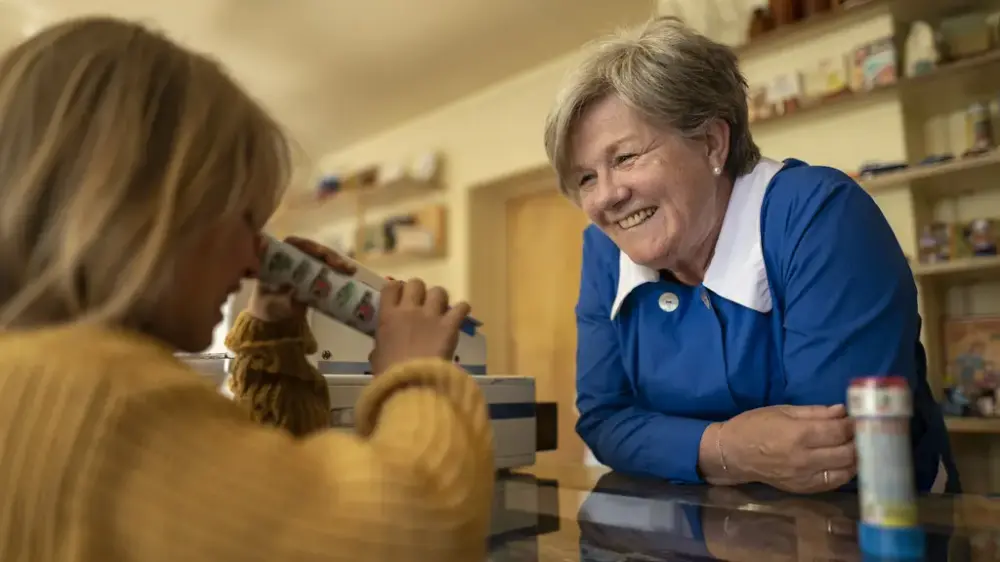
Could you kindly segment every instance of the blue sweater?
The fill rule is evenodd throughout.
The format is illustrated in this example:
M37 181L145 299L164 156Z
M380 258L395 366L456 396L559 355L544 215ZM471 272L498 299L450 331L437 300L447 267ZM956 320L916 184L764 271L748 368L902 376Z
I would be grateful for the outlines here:
M911 434L917 487L929 491L941 462L948 471L948 491L960 490L943 418L928 386L915 283L896 237L873 199L844 173L791 160L774 164L773 172L738 179L705 283L694 288L630 262L606 235L592 225L584 233L582 279L576 312L578 332L577 375L578 432L600 462L624 473L650 475L681 483L702 483L697 467L700 440L707 426L752 409L772 405L829 405L845 403L848 384L856 376L892 374L908 377L915 402Z

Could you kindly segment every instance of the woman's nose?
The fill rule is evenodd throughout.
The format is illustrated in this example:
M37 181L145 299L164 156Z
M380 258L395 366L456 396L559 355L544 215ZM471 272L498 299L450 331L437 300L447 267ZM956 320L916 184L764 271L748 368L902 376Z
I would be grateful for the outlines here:
M630 190L625 186L609 177L606 176L598 180L597 189L597 198L599 206L602 210L612 209L618 206L629 198Z

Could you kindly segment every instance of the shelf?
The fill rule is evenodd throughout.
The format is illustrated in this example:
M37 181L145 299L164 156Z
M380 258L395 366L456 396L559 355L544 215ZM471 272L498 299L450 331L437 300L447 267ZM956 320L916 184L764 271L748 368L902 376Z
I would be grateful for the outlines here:
M986 418L946 416L945 421L948 431L952 433L977 434L1000 434L1000 418Z
M758 55L770 50L779 49L812 36L820 35L854 23L862 21L883 13L889 13L894 0L869 0L860 5L848 8L837 8L825 13L818 14L799 22L778 27L774 30L742 45L733 48L734 52L741 58L745 58Z
M382 184L372 188L348 189L322 198L314 191L299 191L287 194L269 224L271 228L291 227L297 231L310 228L323 226L327 223L356 216L360 208L380 207L406 200L427 195L441 190L441 184L435 181L422 181L406 177L399 180Z
M861 92L846 92L823 99L809 102L797 109L782 115L755 120L750 123L751 128L756 132L775 123L786 123L804 116L818 115L824 112L830 112L850 109L854 109L863 104L872 104L890 99L897 91L898 83Z
M354 259L367 267L375 269L379 269L396 266L412 264L416 262L422 262L443 259L446 255L442 249L422 252L371 253L357 255Z
M361 203L368 207L382 206L404 199L427 194L440 189L440 184L436 182L422 181L405 177L398 180L386 183L370 188L358 188L346 189L340 192L325 196L321 196L314 192L306 193L298 193L288 201L287 211L292 212L311 211L318 207L324 208L337 206L347 208L349 213L353 212L353 206Z
M995 97L1000 89L1000 49L994 49L982 54L945 63L926 74L901 80L900 97L906 112L911 117L928 117L965 109L973 101L979 100L984 101Z
M967 177L959 178L955 176L960 174L964 176L983 171L993 171L986 169L1000 164L1000 151L995 150L984 154L960 158L937 164L915 165L899 171L883 173L867 179L861 179L859 183L869 192L874 194L911 184L912 188L930 195L943 196L973 190L965 185L976 182L969 182ZM938 179L948 179L947 184L941 185Z
M984 54L943 65L926 74L910 78L902 78L894 84L883 86L867 91L847 92L820 100L806 101L802 107L783 115L756 120L749 123L755 132L774 123L785 123L804 116L818 115L823 112L854 109L863 104L877 103L898 95L908 107L918 111L940 112L944 100L950 100L953 105L964 107L970 91L980 91L994 93L1000 90L1000 72L985 72L994 66L1000 71L1000 48Z
M1000 281L1000 257L995 256L979 257L961 258L945 262L932 264L913 264L912 270L915 277L918 281L945 281L958 284L967 284L979 282Z
M734 52L741 58L748 58L791 46L813 38L878 16L891 14L898 24L906 25L917 20L935 22L944 14L952 13L977 3L973 0L854 0L846 6L813 16L799 22L782 26L753 40L734 47Z

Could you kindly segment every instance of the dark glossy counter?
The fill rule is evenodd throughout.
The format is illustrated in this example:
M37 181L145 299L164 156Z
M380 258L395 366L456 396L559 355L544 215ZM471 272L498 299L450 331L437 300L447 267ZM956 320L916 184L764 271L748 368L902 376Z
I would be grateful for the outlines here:
M839 561L872 560L861 555L857 545L857 496L848 492L798 498L761 486L731 488L669 485L659 481L632 478L594 468L544 465L499 476L491 540L491 562L611 562L723 560L738 561ZM1000 561L1000 500L966 495L962 496L929 496L921 499L920 516L926 535L927 561Z

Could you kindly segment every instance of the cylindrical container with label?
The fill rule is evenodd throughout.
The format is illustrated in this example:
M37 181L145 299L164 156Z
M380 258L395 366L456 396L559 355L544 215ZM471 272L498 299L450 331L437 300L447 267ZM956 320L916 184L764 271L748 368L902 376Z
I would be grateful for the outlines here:
M292 289L295 299L305 303L329 317L370 336L374 336L381 286L360 278L362 272L350 275L335 270L320 260L285 242L263 235L261 245L261 264L258 280L271 287Z
M910 421L913 414L911 394L908 381L902 377L889 376L885 377L866 377L855 379L848 388L848 413L855 421L855 443L857 455L860 506L859 545L866 554L887 559L916 560L922 558L924 551L924 536L918 521L917 500L910 434Z

